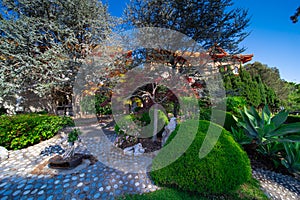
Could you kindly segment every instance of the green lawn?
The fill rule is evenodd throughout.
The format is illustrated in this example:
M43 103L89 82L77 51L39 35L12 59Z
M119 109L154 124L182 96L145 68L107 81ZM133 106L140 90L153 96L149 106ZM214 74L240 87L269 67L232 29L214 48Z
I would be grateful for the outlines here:
M153 192L140 195L139 194L135 195L126 195L119 198L119 200L154 200L152 199L159 200L203 200L218 199L235 200L246 199L250 200L254 199L259 200L266 200L268 199L264 193L260 190L260 187L258 181L254 179L252 179L252 180L240 186L236 191L230 192L230 193L218 196L214 195L213 196L207 195L203 195L195 193L179 191L175 189L168 188L164 188L160 190Z

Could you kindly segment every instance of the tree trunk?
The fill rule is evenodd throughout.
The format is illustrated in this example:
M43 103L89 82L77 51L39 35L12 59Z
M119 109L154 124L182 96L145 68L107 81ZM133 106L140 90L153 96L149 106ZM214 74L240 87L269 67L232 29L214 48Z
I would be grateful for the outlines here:
M158 124L158 105L156 104L154 105L154 109L153 116L154 114L153 119L153 135L152 140L154 143L157 139L157 132L158 126L157 128Z

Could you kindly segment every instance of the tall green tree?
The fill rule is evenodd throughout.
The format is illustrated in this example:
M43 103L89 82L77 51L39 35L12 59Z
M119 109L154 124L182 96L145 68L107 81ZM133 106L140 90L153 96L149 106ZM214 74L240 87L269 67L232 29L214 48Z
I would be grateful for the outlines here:
M83 60L92 50L95 46L100 44L107 36L110 33L112 26L107 9L100 1L94 0L2 0L1 3L7 14L0 21L0 66L0 104L16 94L20 94L26 91L32 92L41 96L48 96L52 98L60 91L61 93L70 92L77 72Z
M290 93L288 97L287 105L287 109L291 111L300 111L300 84L292 83L293 82L290 82L286 83L290 89Z
M246 38L249 34L245 29L249 25L249 20L247 10L232 8L233 4L232 0L180 0L131 0L125 11L126 20L132 27L157 27L175 30L184 34L192 38L207 49L211 47L216 43L231 53L243 52L244 48L239 48L238 44Z
M231 73L227 73L223 74L224 86L226 90L227 96L240 96L244 98L249 106L262 107L267 104L273 109L271 110L277 110L279 107L279 100L276 94L273 89L267 86L262 80L261 76L258 74L252 74L243 67L241 67L240 72L238 76Z
M274 90L277 96L280 100L282 104L285 104L287 100L289 93L289 89L286 85L284 80L281 79L279 70L275 67L271 68L259 62L253 62L255 63L245 65L245 67L252 77L257 76L255 75L260 75L262 82Z

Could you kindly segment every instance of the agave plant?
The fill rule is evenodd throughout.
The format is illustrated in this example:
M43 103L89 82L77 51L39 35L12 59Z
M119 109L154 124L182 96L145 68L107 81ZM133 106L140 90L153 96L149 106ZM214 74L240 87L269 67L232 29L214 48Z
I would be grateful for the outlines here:
M300 152L299 154L300 148L300 143L292 143L288 142L290 143L284 143L284 146L286 154L285 158L281 160L282 165L284 165L289 171L289 172L294 174L298 176L300 176Z
M277 115L273 116L272 115L268 107L269 106L265 106L262 111L261 116L252 106L248 111L246 107L244 107L244 111L240 112L243 119L238 119L234 117L237 122L238 126L243 128L248 136L253 139L254 142L259 145L264 145L271 142L300 142L300 122L288 124L284 124L288 116L288 111L280 111Z
M252 140L248 135L246 135L244 130L242 129L236 129L232 127L231 128L231 132L233 137L236 142L242 145L249 144L253 141Z

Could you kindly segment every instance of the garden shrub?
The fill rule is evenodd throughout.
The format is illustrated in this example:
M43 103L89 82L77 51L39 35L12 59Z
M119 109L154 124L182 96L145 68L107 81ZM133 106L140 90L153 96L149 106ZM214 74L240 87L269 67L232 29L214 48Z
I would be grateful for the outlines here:
M231 127L237 128L237 124L234 118L233 119L233 115L229 112L225 112L221 110L214 110L214 118L210 120L213 121L215 123L216 123L224 127L226 130L231 132ZM225 122L224 119L224 114L225 116Z
M173 154L172 152L161 151L153 161L152 166L152 170L150 174L155 183L164 186L173 187L188 191L193 191L205 194L216 194L227 193L238 188L238 186L250 180L251 176L251 169L249 159L246 154L236 142L235 142L230 133L218 125L207 121L202 121L189 120L180 124L180 126L188 137L195 137L192 143L181 157L174 162L163 168L160 167L164 165L164 160ZM216 144L208 154L208 155L201 159L199 157L199 151L203 142L209 127L214 129L221 130L221 134ZM167 146L177 134L178 130L177 128L169 138L166 144ZM193 127L195 123L199 123L198 131L195 136L194 131L188 127ZM177 143L174 151L181 148L185 144Z
M200 108L200 114L199 119L201 120L205 120L210 121L211 117L211 108Z
M214 109L213 111L214 117L211 116L212 112L212 108L201 108L200 111L200 115L199 119L202 120L213 121L213 122L222 126L228 131L231 131L231 127L237 128L237 124L233 117L232 113ZM223 118L225 114L225 121Z
M27 114L21 114L23 115L5 116L0 116L0 146L3 146L8 149L15 149L13 150L21 149L40 142L41 141L46 140L54 136L59 130L65 126L73 126L74 124L73 120L68 117L62 117L51 115Z
M239 111L241 109L245 106L247 106L247 102L244 97L236 96L229 96L228 98L227 96L226 103L226 107L227 111L233 113L234 115L238 115L240 114Z
M127 131L121 128L127 127L128 123L129 125L129 121L130 123L133 119L133 115L131 114L129 115L125 115L121 117L123 118L120 118L114 128L115 132L118 134L123 134Z
M300 115L290 115L286 118L288 119L284 122L287 123L291 123L300 122Z
M95 103L94 105L96 110L96 114L99 115L108 115L112 114L111 104L110 101L110 97L108 96L97 94L96 94L94 99Z
M137 120L143 123L143 125L147 125L151 123L151 119L152 117L153 119L153 114L151 111L149 115L149 112L143 112L140 116L136 116L136 120ZM163 111L159 110L158 111L158 118L159 122L161 119L162 123L168 124L168 118ZM150 116L151 114L151 117Z
M115 132L118 134L123 134L129 131L127 130L121 129L124 128L125 128L129 122L133 122L137 124L138 126L143 127L144 127L143 131L151 131L153 127L150 125L148 124L151 124L151 119L153 119L153 113L151 112L142 112L144 113L136 114L132 114L123 116L122 118L118 120L117 124L115 126ZM167 125L169 121L168 122L168 118L163 111L159 110L158 111L158 127L163 127L163 125ZM151 118L150 116L151 114Z

